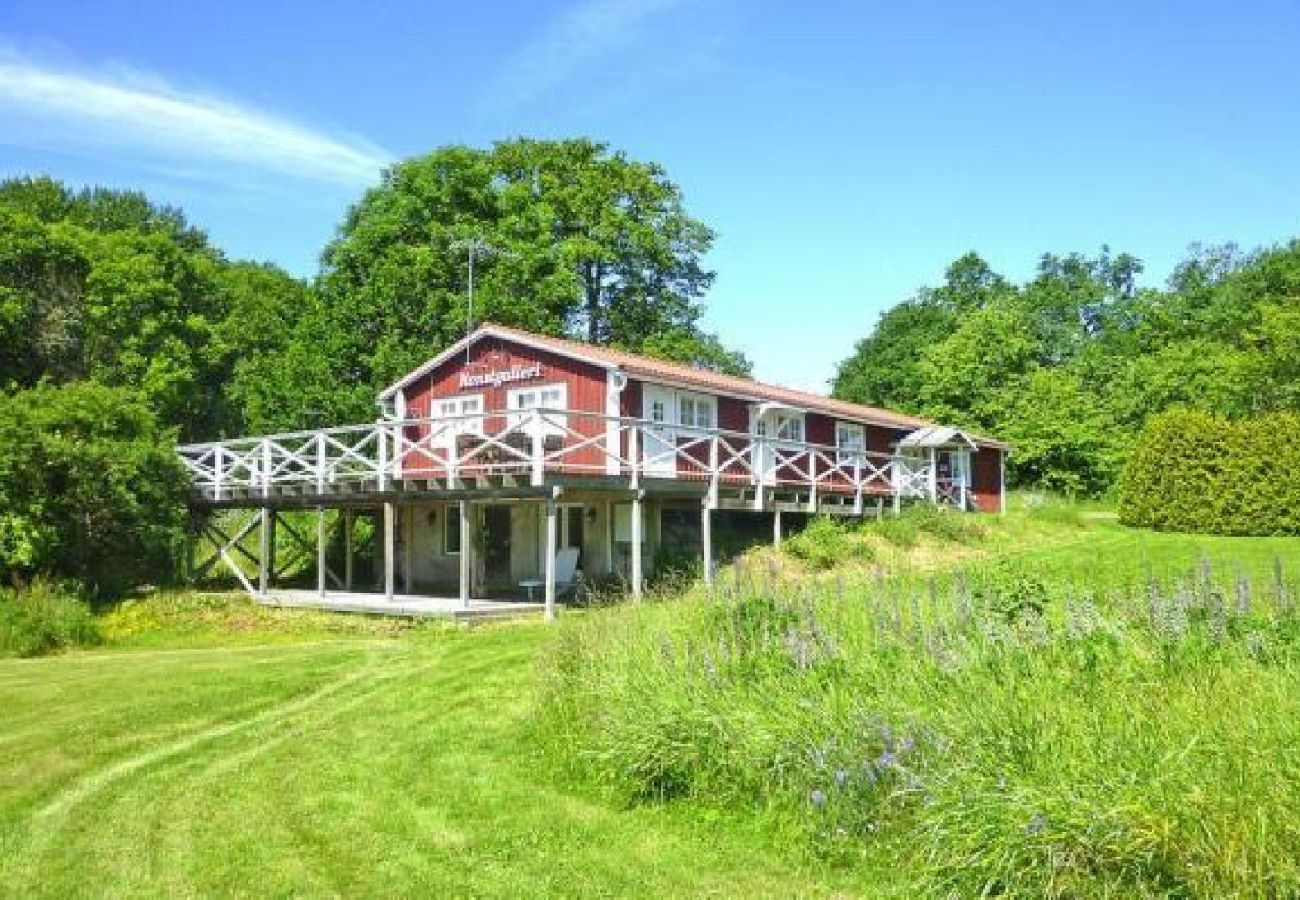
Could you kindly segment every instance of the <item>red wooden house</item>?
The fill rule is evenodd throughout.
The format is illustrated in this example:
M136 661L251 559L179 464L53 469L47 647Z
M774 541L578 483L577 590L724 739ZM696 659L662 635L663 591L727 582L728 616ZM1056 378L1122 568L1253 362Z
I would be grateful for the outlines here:
M382 511L384 596L458 592L460 601L538 588L551 604L569 573L556 573L556 557L576 561L587 579L622 578L636 594L659 553L685 538L703 553L706 577L712 572L712 530L743 519L768 516L779 540L782 514L878 515L912 501L991 511L1003 504L1004 443L901 414L605 348L486 324L381 392L378 423L184 447L180 453L195 475L199 505L260 507L264 534L273 530L275 508L342 507L348 525L356 509ZM329 588L322 541L319 591ZM256 592L265 596L270 576L265 566ZM339 583L350 592L350 572Z

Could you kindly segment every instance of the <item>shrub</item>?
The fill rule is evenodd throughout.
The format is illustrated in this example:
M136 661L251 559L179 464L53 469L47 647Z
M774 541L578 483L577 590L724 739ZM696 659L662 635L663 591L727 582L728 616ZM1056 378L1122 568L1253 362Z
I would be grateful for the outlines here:
M802 531L786 539L782 546L788 554L804 562L814 569L825 570L853 559L870 558L870 547L859 540L851 527L838 519L828 516L819 516L812 519Z
M173 434L160 427L152 413L128 391L85 382L56 387L44 386L0 398L0 563L0 581L26 580L43 573L84 583L91 596L109 595L144 581L165 579L170 575L185 524L184 500L188 485L184 471L173 451Z
M916 545L923 532L943 541L962 543L971 542L983 534L983 528L969 517L926 503L920 503L907 508L898 516L887 516L865 527L896 546L908 549Z
M1044 614L1048 600L1048 593L1044 582L1034 574L1011 561L1003 559L974 570L969 581L973 600L982 608L1006 623L1010 624Z
M1120 520L1123 524L1166 530L1238 535L1300 534L1300 418L1296 413L1276 413L1252 419L1231 420L1203 412L1181 409L1153 417L1142 431L1120 484Z
M102 640L98 625L87 603L68 587L44 580L38 580L25 587L0 591L0 654L27 657L41 655L70 647L96 645Z

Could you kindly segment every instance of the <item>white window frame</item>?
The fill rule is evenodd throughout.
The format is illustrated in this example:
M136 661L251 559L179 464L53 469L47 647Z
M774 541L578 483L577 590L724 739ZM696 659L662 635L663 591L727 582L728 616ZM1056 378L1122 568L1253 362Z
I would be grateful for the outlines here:
M481 434L483 430L482 414L484 413L484 395L480 393L475 393L435 399L433 403L436 411L433 417L440 419L455 419L462 416L477 416L478 418L465 420L456 423L457 427L465 426L465 430L470 430Z
M836 437L837 459L839 464L852 464L856 461L865 460L867 451L865 426L857 423L836 421ZM851 436L852 440L846 440L847 436Z
M529 410L540 408L548 410L568 410L567 382L554 382L511 389L507 392L508 426L513 429L527 425L531 420L528 414ZM566 434L567 416L551 414L540 423L543 434ZM557 403L542 405L542 396L544 392L556 392L558 396ZM529 395L536 395L535 402L526 406L520 406L519 399Z
M467 434L482 436L484 432L484 395L480 393L472 393L432 399L430 419L446 423L433 426L438 436L432 443L453 446L458 435ZM464 416L472 416L475 418L461 418Z
M675 394L675 413L676 423L679 427L694 431L705 431L717 428L717 398L711 395L677 390ZM686 408L690 409L689 417L683 414ZM700 413L704 413L703 419Z
M776 410L772 410L757 419L755 433L762 437L769 437L774 444L801 444L806 443L806 420L805 413ZM798 427L799 437L792 437L787 433L784 437L781 432L784 425L789 432L789 426L797 423ZM771 418L770 429L767 417Z

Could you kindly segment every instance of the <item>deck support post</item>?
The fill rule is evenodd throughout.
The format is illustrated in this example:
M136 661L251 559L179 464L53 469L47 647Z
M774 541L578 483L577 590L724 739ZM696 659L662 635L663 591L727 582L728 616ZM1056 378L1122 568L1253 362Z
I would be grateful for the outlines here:
M544 616L546 621L553 621L555 616L556 590L556 561L558 534L558 508L554 494L546 502L546 519L544 584L545 611Z
M459 519L460 541L459 600L462 609L468 609L470 605L471 579L473 560L473 543L471 531L471 510L469 501L464 499L458 502L457 511Z
M395 594L395 553L396 505L391 501L385 501L383 505L383 562L384 592L386 599L391 601Z
M270 576L274 543L272 531L274 527L274 515L272 509L268 506L262 506L261 511L258 563L259 567L258 592L262 598L266 598L270 584Z
M999 449L999 514L1005 514L1006 510L1006 486L1005 482L1006 474L1005 468L1006 454L1005 450Z
M634 600L641 600L643 591L643 559L642 561L644 491L636 490L633 494L631 509L631 592Z
M932 504L937 503L938 495L937 466L937 455L935 447L929 447L929 456L928 487L929 499Z
M405 594L413 594L413 557L412 546L414 530L414 509L410 506L401 507L402 540L403 590Z
M545 448L543 426L540 412L534 409L532 414L530 434L530 449L531 471L530 483L534 486L541 486L545 480Z
M773 511L773 547L779 547L783 539L782 516L782 511L778 508Z
M703 569L703 576L706 587L711 590L713 585L714 566L713 558L712 523L712 506L707 500L702 504L701 513L701 534Z
M325 510L323 506L318 506L316 510L317 514L316 540L317 544L317 595L323 598L326 592L326 579L327 575L326 558L326 549L327 545L326 536Z
M344 544L345 548L344 587L345 591L350 593L353 589L354 571L354 549L353 545L354 523L354 511L346 508L343 512Z

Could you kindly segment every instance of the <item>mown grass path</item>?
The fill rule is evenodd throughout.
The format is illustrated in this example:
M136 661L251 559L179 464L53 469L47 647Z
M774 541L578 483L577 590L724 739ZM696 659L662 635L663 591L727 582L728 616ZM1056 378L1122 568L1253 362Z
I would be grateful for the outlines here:
M527 624L480 631L209 649L112 651L0 662L0 893L8 896L393 895L461 896L618 895L809 896L844 892L825 871L801 868L767 844L759 828L657 807L620 809L556 785L541 768L526 739L535 658L548 632Z

